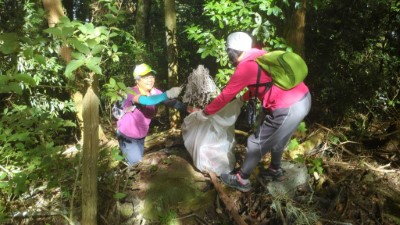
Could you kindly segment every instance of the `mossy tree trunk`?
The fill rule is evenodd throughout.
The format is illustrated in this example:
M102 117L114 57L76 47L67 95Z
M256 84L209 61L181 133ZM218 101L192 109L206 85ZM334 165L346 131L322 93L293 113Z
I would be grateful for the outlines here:
M137 6L136 17L135 31L136 30L135 36L138 41L144 41L146 38L146 30L148 19L149 12L150 8L150 2L152 1L144 0L138 0Z
M289 20L287 22L286 30L285 34L285 38L288 44L293 48L294 52L295 52L300 55L304 58L305 56L304 45L305 47L304 36L304 31L306 23L305 19L306 17L306 12L307 0L301 0L299 5L290 13L292 15L288 15Z
M178 85L178 75L177 71L178 65L178 57L176 31L176 19L175 0L165 0L164 3L165 25L166 29L166 39L167 49L168 71L168 84L169 88L173 87ZM169 110L170 127L175 129L180 118L179 112L173 108Z

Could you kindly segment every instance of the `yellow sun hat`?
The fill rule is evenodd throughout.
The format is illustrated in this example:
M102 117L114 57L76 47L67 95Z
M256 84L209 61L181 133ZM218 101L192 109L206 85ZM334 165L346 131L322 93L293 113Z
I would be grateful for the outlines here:
M154 74L156 74L156 71L155 71L148 65L144 63L137 65L134 70L133 73L133 75L135 79L138 79L142 76L144 76L151 72Z

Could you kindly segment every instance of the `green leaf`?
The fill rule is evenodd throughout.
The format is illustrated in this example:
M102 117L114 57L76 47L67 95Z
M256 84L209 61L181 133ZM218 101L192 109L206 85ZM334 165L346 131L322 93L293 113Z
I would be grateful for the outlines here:
M16 76L15 74L15 79L19 81L23 81L24 83L32 85L36 85L36 82L35 81L30 75L26 74L17 74Z
M60 18L60 22L66 25L68 25L70 22L69 18L67 16L63 16Z
M125 193L121 193L119 192L117 193L116 193L112 196L116 199L122 199L126 197L127 195Z
M126 85L122 82L118 82L117 84L119 88L124 90L127 89Z
M69 43L76 49L80 52L86 54L86 55L90 53L90 49L85 45L86 44L82 42L75 38L71 38L70 40L69 38Z
M102 71L99 65L99 60L96 59L99 57L93 57L86 61L85 65L92 71L96 73L97 74L102 74Z
M5 33L0 35L0 42L5 42L1 45L0 46L0 52L2 52L4 54L10 54L16 51L18 51L17 50L19 46L19 38L17 34L15 33Z
M115 87L116 83L115 79L114 78L110 78L109 83L110 87Z
M69 77L72 73L74 71L78 68L83 65L85 61L83 60L71 60L68 64L64 73L65 75Z
M73 27L63 27L62 30L62 35L63 37L67 37L72 36L75 30Z
M85 24L85 25L87 32L85 32L89 35L92 35L94 32L94 25L92 23L89 23Z
M114 155L113 156L114 160L119 161L121 161L125 158L124 157L118 154Z
M87 27L86 26L82 24L83 25L78 26L78 28L83 34L87 34Z
M28 48L23 51L23 53L24 57L28 58L32 58L33 56L33 48L31 47Z
M60 28L58 27L53 27L51 28L45 29L44 32L54 35L56 37L62 37L62 32Z
M118 36L118 33L113 32L108 36L111 38L116 37L114 36Z
M9 186L9 183L4 181L1 181L0 184L0 188L5 188Z
M86 43L90 48L94 48L97 44L98 46L98 43L100 42L96 41L96 39L88 39L87 38Z
M96 54L101 52L105 47L102 45L96 45L92 50L92 55L96 55Z
M83 60L86 58L82 53L78 52L72 52L71 55L74 59Z
M295 138L291 140L289 144L288 149L290 151L296 148L299 144L297 140L297 138L296 140Z
M305 133L307 130L305 122L301 122L298 127L297 129L302 133Z
M20 85L18 84L20 83L15 82L12 82L8 83L8 86L3 87L1 91L0 90L0 94L1 92L5 93L10 92L14 92L18 94L22 94L22 89ZM3 92L4 91L6 92Z
M112 46L112 50L115 52L119 51L118 50L118 46L114 44Z
M44 65L46 64L46 59L43 55L35 54L34 58L39 64Z
M0 180L2 180L7 177L7 173L2 171L0 173Z

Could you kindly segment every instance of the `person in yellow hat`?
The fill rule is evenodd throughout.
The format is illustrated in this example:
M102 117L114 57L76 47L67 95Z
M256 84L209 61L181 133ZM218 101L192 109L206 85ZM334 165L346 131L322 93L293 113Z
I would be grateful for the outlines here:
M178 97L182 89L181 87L174 87L164 92L154 87L156 72L148 65L143 63L135 67L133 74L136 84L132 89L134 94L128 92L127 99L123 107L125 112L117 122L117 135L120 148L124 155L128 165L131 166L141 161L144 153L144 140L148 133L151 120L154 116L156 112L156 104L163 103L168 106L173 107L181 111L188 111L188 107L174 98Z

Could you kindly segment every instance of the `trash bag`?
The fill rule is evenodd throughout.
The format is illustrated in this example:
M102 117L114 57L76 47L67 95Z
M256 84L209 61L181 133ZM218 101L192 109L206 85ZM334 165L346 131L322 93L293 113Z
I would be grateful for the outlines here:
M234 168L236 159L233 151L235 147L236 143L234 131L235 127L234 126L240 112L243 102L237 99L228 104L216 114L210 115L208 120L204 121L198 120L193 113L186 117L182 125L182 133L185 147L192 157L194 166L202 172L214 172L218 176L222 173L230 173Z

